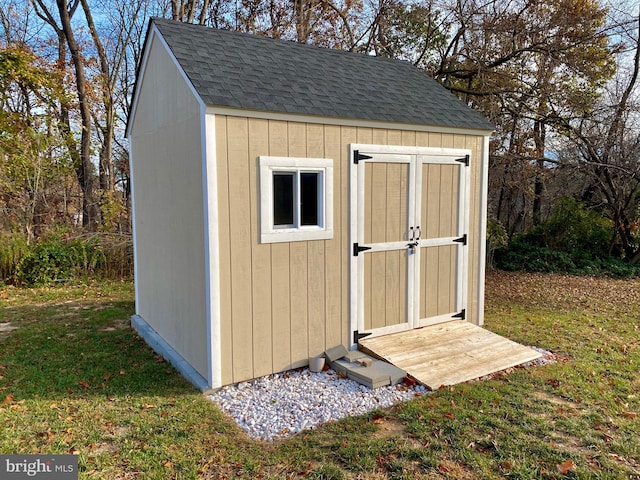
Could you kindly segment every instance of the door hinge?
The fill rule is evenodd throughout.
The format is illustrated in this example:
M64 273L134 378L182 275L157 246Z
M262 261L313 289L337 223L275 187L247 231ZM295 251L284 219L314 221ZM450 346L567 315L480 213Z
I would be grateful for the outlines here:
M355 330L353 336L353 343L356 344L360 341L359 340L372 334L370 333L372 332L364 333L359 333L359 331Z
M362 154L358 151L360 150L355 150L354 153L354 157L353 161L355 165L359 164L359 161L362 160L370 159L373 157L366 155Z
M460 313L453 315L452 318L458 318L464 320L466 319L466 309L462 309Z
M459 158L454 161L461 163L468 167L470 164L470 157L469 155L465 155L465 157Z
M358 255L360 252L369 250L373 247L362 246L358 246L360 245L358 243L354 243L353 246L353 256L358 256Z
M463 246L466 246L467 244L467 234L464 234L463 236L452 241L459 243L462 243Z

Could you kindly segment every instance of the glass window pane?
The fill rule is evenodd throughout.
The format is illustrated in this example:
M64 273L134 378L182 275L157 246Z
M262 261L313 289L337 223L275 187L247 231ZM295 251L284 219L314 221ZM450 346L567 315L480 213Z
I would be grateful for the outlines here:
M294 223L294 173L286 173L274 172L273 177L273 190L274 226L293 225Z
M314 173L304 173L300 172L300 193L301 225L305 226L312 225L319 225L318 199L318 195L320 174L316 172Z

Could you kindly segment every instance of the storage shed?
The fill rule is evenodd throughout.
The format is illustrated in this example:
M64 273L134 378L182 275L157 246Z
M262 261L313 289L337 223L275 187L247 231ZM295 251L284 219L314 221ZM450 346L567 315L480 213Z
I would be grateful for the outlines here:
M488 146L492 125L433 80L407 62L327 49L160 19L150 20L127 129L130 144L134 234L136 313L131 322L141 335L202 391L305 365L309 359L338 344L353 349L363 335L377 336L460 319L479 325L483 322Z

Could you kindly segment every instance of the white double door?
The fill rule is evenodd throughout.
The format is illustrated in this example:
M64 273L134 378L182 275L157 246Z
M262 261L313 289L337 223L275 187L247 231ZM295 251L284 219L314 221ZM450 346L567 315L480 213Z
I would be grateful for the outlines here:
M356 344L359 337L366 335L381 335L465 317L465 305L467 284L469 176L470 151L458 149L364 145L352 145L350 165L351 295L351 326Z

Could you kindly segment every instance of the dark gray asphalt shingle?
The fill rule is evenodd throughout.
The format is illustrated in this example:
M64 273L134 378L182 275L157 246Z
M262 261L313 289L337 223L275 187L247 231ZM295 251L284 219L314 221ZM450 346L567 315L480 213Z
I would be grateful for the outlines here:
M409 63L385 58L334 50L161 19L152 19L205 104L262 111L426 125L490 130L494 127L481 115L468 107L435 81Z

